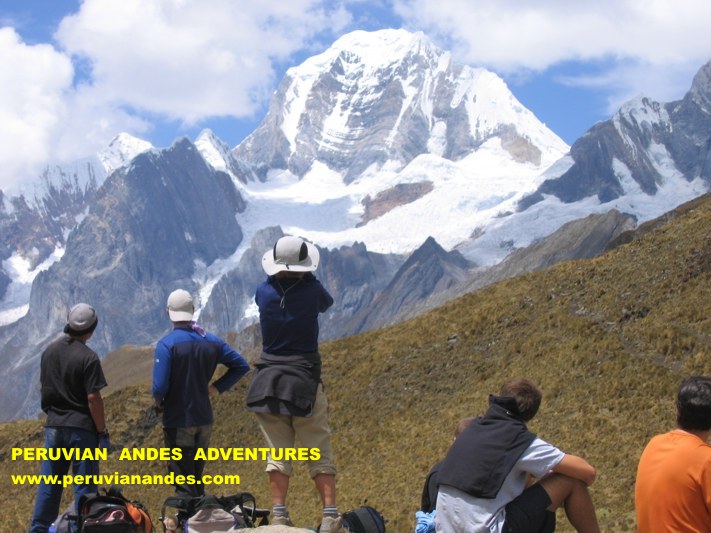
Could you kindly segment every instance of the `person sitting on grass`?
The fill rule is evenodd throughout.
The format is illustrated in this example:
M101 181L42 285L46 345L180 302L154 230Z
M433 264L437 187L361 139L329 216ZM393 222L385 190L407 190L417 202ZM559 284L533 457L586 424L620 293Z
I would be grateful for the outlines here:
M439 485L435 517L436 531L451 533L547 533L555 530L555 510L563 506L570 524L579 532L596 533L600 531L588 487L595 481L596 469L579 456L567 454L528 431L526 424L537 414L542 395L537 386L527 379L518 378L510 381L502 387L498 396L489 395L489 408L485 415L477 418L460 434L448 451L438 475Z
M693 376L683 380L677 392L676 415L677 429L653 437L642 453L638 466L635 488L635 500L638 532L650 533L675 531L694 532L711 532L711 446L707 443L711 432L711 377Z

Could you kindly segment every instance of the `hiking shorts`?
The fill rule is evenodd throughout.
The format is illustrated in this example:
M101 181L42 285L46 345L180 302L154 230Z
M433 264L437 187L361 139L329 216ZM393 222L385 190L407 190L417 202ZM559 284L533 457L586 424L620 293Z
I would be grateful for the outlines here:
M307 461L311 478L319 474L326 474L335 475L336 471L330 439L330 429L328 423L328 409L327 400L321 383L318 388L313 410L311 416L305 417L266 413L255 413L262 432L269 448L294 448L297 439L301 447L310 448L318 448L320 452L320 459ZM292 462L274 460L270 454L267 464L266 472L278 471L290 477L293 470Z
M556 519L555 512L547 510L551 503L550 497L543 487L536 483L527 489L506 505L506 517L502 533L551 533L555 531Z

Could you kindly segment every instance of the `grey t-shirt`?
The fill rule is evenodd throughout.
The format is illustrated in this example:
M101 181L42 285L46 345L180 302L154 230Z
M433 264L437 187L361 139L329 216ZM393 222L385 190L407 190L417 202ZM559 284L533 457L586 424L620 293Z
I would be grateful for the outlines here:
M506 478L497 496L492 499L476 498L451 486L442 485L439 489L436 507L437 511L435 522L437 531L452 533L501 533L505 519L505 506L525 490L528 473L539 479L560 463L565 455L562 451L537 437L526 450Z

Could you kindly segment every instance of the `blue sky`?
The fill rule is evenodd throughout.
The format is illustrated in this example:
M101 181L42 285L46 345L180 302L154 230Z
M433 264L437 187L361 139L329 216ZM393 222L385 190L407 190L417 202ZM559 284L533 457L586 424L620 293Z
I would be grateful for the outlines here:
M261 0L257 2L233 0L1 0L0 5L0 189L10 192L16 184L34 178L46 165L74 160L99 151L118 133L127 132L164 148L182 134L194 139L203 128L210 128L231 147L237 145L264 118L270 97L287 68L328 47L339 36L356 29L374 30L392 27L424 32L440 47L452 51L456 62L490 69L502 77L517 98L569 144L599 120L608 119L623 102L641 93L663 102L682 98L698 69L711 58L711 3L706 0L599 0L593 3L564 0L307 0Z

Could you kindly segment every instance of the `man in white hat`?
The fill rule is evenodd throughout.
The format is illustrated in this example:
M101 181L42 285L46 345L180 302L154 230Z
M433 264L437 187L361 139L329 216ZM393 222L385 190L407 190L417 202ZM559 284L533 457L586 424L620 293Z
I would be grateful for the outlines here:
M90 482L74 486L75 502L75 514L80 496L87 493L98 492L92 476L99 475L99 462L95 459L89 459L81 450L93 451L98 447L109 449L109 437L104 415L104 405L100 390L107 385L98 355L86 345L98 324L98 317L93 307L85 303L79 303L69 310L63 335L48 346L42 354L40 363L41 407L47 415L45 426L45 448L77 449L76 459L61 458L42 460L40 473L45 476L65 476L72 468L72 474L84 476ZM42 482L38 487L33 516L30 529L30 533L46 533L59 512L63 488L62 484L50 484Z
M152 392L158 411L162 411L165 447L182 449L182 457L168 462L168 470L187 480L193 478L193 483L176 483L176 494L189 496L200 496L204 494L204 485L200 482L206 461L195 458L195 450L209 447L213 418L211 398L228 390L249 371L249 365L245 359L220 338L206 331L193 321L194 307L192 297L188 291L179 288L170 294L167 301L167 312L174 328L156 344L155 351ZM218 364L226 365L227 371L219 379L211 382Z
M304 447L319 450L319 458L308 461L309 471L322 500L323 516L319 531L328 532L337 517L335 476L336 472L331 445L327 414L327 404L321 379L321 359L318 349L319 324L318 315L333 305L333 299L313 274L319 264L319 252L315 246L296 236L283 236L263 255L262 266L269 278L258 287L255 298L260 314L263 351L251 383L247 398L248 409L255 412L268 446L276 451L294 447L296 436ZM273 518L270 523L291 525L286 500L292 468L291 460L271 455L266 466L273 500Z

